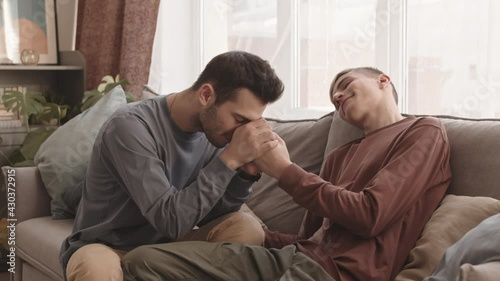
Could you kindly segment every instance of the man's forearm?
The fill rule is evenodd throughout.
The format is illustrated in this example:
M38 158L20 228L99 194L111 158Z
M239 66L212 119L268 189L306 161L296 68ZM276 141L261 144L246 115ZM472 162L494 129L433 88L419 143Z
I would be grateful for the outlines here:
M207 223L216 218L228 213L238 211L243 203L249 198L251 192L250 188L253 182L248 182L241 179L236 174L229 184L223 196L219 200L209 213L198 223L198 226L201 226Z

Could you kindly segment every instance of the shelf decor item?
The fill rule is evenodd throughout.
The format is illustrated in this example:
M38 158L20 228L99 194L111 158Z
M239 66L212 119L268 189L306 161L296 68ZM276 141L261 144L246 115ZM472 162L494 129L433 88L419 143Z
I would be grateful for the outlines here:
M39 57L38 64L58 64L58 55L55 0L33 0L31 1L0 1L0 64L28 64L33 65L37 54ZM25 59L30 63L25 63Z
M21 54L21 60L24 65L37 65L39 60L39 54L33 49L24 49Z

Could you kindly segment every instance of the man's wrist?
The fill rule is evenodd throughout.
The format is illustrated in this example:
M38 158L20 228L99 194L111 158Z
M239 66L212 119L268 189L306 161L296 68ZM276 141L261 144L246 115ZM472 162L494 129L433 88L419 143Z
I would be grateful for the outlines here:
M272 176L276 179L279 180L282 175L289 166L293 164L291 161L286 161L288 162L281 163L276 166L275 172Z
M228 155L226 154L229 154L224 152L226 151L224 151L218 155L219 159L229 168L234 171L238 169L241 165L237 161L233 160L232 161Z
M261 178L262 174L263 173L259 173L255 175L249 174L242 170L239 170L238 174L237 174L239 178L245 181L254 182L256 182Z

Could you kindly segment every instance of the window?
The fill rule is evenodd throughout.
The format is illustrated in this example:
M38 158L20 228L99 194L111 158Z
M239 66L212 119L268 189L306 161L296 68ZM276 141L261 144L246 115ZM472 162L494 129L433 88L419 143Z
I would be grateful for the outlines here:
M500 117L500 66L499 53L492 50L500 49L500 19L494 16L500 14L500 2L492 0L479 0L473 5L463 0L187 0L185 1L161 1L157 33L154 49L150 85L164 93L182 90L189 87L209 60L217 54L230 50L242 50L254 53L269 61L285 84L285 92L282 99L267 108L264 116L286 119L311 118L319 117L333 110L328 94L330 83L336 73L346 68L361 66L376 66L390 75L400 96L400 107L402 111L414 114L446 114L468 117Z
M480 0L472 2L464 0L423 0L419 1L409 1L408 12L408 111L426 114L444 114L477 118L500 117L500 45L500 2L493 0Z

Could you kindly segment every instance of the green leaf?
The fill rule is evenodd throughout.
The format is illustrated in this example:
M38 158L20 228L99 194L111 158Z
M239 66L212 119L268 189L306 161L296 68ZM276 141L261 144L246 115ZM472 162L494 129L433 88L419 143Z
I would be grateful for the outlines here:
M16 162L17 163L25 161L26 159L20 151L19 149L15 149L9 156L9 160L14 166Z
M107 75L103 77L101 82L96 90L86 91L82 100L81 112L91 107L105 95L118 85L124 87L128 85L131 85L128 80L124 79L125 80L120 80L120 76L118 73L114 79L111 75ZM128 92L125 92L126 96L127 103L136 101L135 96Z
M123 80L115 83L111 83L107 84L103 92L103 93L107 93L117 86L119 85L123 87L122 88L130 84L127 80Z
M51 124L51 123L54 119L57 120L56 124L62 119L66 116L69 106L65 105L60 105L53 103L45 103L44 109L41 113L37 114L37 120L42 121L42 120L49 124Z
M4 94L3 99L4 105L7 110L17 114L23 115L26 125L29 130L28 121L30 115L35 114L42 112L44 107L43 105L46 101L44 97L41 93L34 92L30 92L24 93L17 91L8 91Z
M126 99L127 103L135 102L136 100L135 96L130 93L131 92L126 91L125 93L126 95Z
M98 101L102 98L104 94L96 90L91 90L93 91L86 91L84 94L84 96L82 102L82 109L81 107L82 112L91 107Z
M23 155L26 160L33 160L36 154L40 147L43 143L57 128L48 128L42 127L29 132L26 136L20 149L21 154Z

